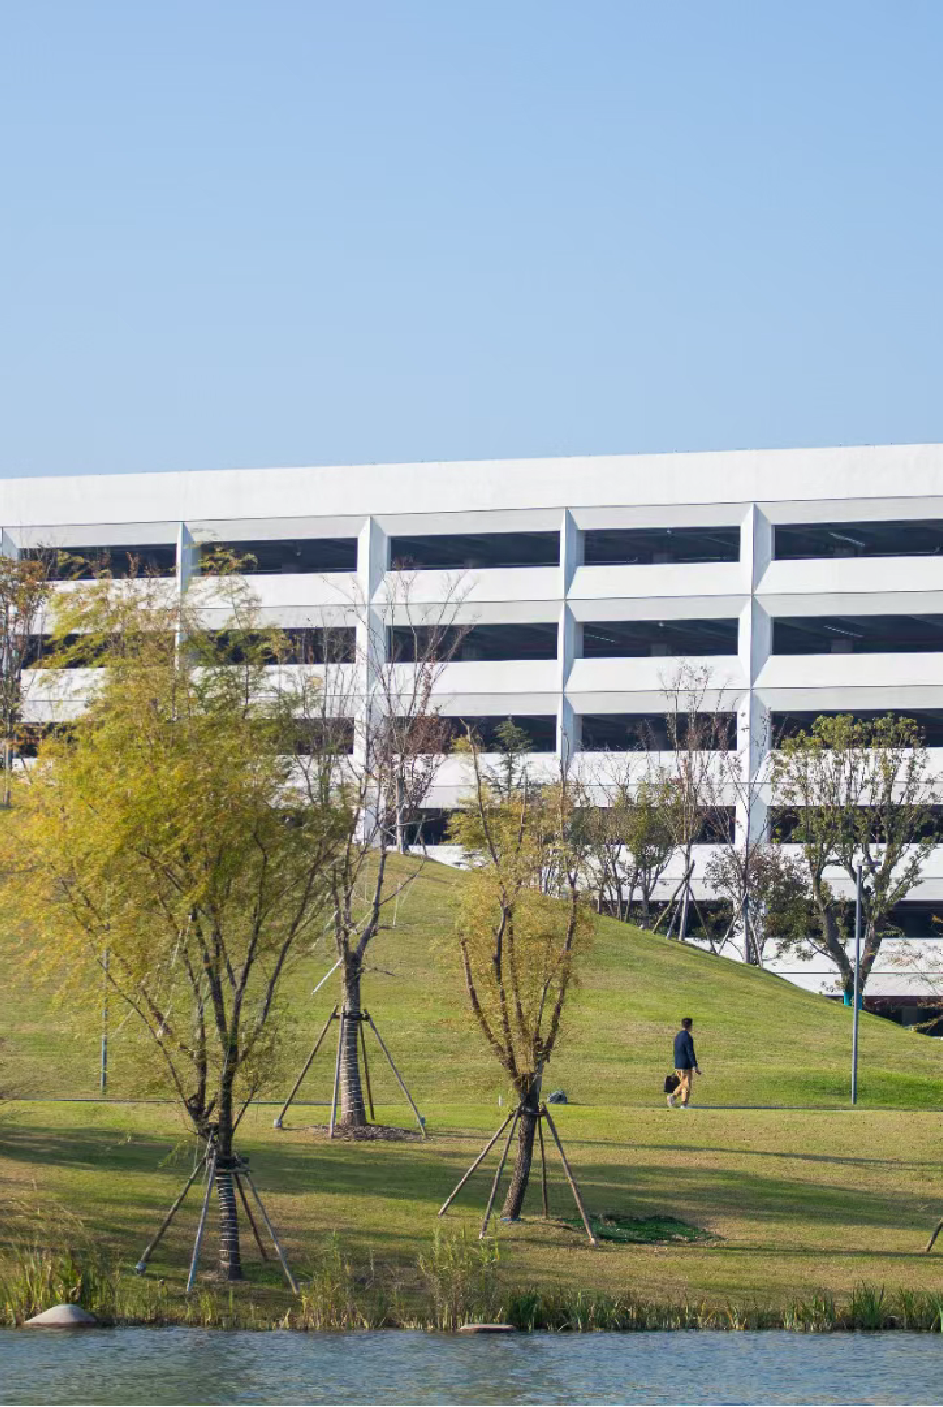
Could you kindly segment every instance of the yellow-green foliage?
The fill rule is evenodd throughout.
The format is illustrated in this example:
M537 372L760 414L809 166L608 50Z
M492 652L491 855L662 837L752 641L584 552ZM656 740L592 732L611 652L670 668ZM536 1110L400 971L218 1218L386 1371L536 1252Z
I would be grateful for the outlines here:
M161 582L97 583L71 599L66 634L81 619L85 645L103 665L89 705L65 736L51 737L41 746L36 767L20 776L0 837L8 910L20 916L39 973L87 983L90 968L106 966L107 983L152 1043L162 1072L199 1125L213 1113L228 1121L235 1091L253 1088L271 1057L278 983L321 926L325 859L346 832L346 818L323 788L298 797L289 756L294 699L262 693L260 663L247 644L240 668L212 660L210 635L166 594Z
M517 791L505 791L481 772L479 756L471 753L476 786L467 806L454 820L452 834L474 860L461 885L457 929L469 998L482 1032L509 1075L522 1089L550 1056L559 1032L560 1018L576 960L592 935L594 919L577 890L577 861L572 842L573 804L565 783L537 791L524 785Z

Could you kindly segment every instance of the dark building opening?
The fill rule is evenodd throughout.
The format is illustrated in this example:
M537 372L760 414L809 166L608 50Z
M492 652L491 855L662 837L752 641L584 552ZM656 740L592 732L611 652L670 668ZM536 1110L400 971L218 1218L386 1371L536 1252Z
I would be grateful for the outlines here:
M587 658L664 656L668 657L733 655L737 653L738 623L736 618L726 619L671 620L662 621L646 620L591 622L584 624L582 657Z
M326 753L350 756L354 751L354 721L350 718L326 718L297 719L294 749L297 756L315 756Z
M888 931L905 938L932 938L943 939L943 904L918 900L908 900L895 905L889 913Z
M439 718L448 728L450 742L465 738L469 729L478 741L480 750L486 752L501 752L502 746L498 733L501 726L510 723L528 736L528 750L535 752L553 752L556 748L556 715L511 715L505 716L484 716L464 718Z
M854 721L865 723L885 718L890 714L902 720L911 720L921 729L926 747L943 747L943 709L864 710L857 709L822 711L773 712L770 716L770 733L772 746L776 746L782 741L803 732L809 735L815 722L819 717L830 718L850 715Z
M98 668L105 664L111 647L101 639L79 633L71 633L58 638L48 634L33 634L27 640L19 663L23 669L38 668L70 669L83 668ZM148 636L149 644L158 643L170 658L175 647L175 639L172 633L155 631ZM120 637L115 637L114 645L120 644Z
M584 533L584 560L586 565L656 564L690 564L739 561L740 551L740 527L701 528L697 527L670 527L666 528L590 529Z
M814 821L817 808L811 807L798 809L779 807L771 807L768 814L770 836L775 843L802 843L805 824ZM915 840L933 840L938 843L943 839L943 805L933 805L926 808L927 814L924 822L914 833ZM868 828L871 841L875 844L883 844L886 838L880 808L858 808L859 823L869 818ZM854 834L859 833L855 825Z
M448 627L438 632L438 657L462 662L475 661L548 660L557 658L557 623L477 624L469 628ZM428 653L437 642L434 627L411 627L393 626L389 633L389 656L392 661L412 662L429 658Z
M403 828L406 845L411 848L418 848L441 845L449 843L448 827L454 812L448 809L436 808L424 808L416 812L405 821Z
M44 561L47 565L49 580L88 580L100 575L110 575L114 578L153 577L173 577L176 572L176 544L123 544L112 546L77 546L59 549L40 547L23 549L20 553L22 559Z
M943 650L943 614L898 615L884 614L864 616L834 616L780 617L773 621L772 653L779 655L845 653L891 653L936 652Z
M247 559L241 569L246 574L323 574L355 571L357 567L357 538L291 538L287 539L260 540L252 539L203 542L200 546L201 560L209 561L216 552L232 553L238 559Z
M535 531L531 532L505 532L470 534L444 534L413 536L395 536L390 539L390 560L394 569L447 570L560 566L560 534L556 531Z
M307 627L292 627L281 631L274 644L260 631L208 631L208 639L213 649L216 662L236 665L245 663L252 651L261 648L261 664L334 664L353 663L356 657L356 630L352 627L325 628Z
M671 730L675 721L665 714L640 714L587 714L580 717L580 748L584 751L672 751L674 744ZM736 748L736 715L732 713L714 714L696 714L693 723L691 745L703 750L728 751ZM681 746L688 747L688 734L691 721L685 714L677 719L677 739Z
M848 557L882 557L943 555L943 519L915 519L878 522L818 523L775 525L773 532L773 555L776 560L789 560Z

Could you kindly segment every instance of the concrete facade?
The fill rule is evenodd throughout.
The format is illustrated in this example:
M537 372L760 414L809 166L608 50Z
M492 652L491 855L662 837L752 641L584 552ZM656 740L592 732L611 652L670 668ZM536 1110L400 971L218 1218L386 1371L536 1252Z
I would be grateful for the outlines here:
M0 521L6 553L36 547L175 545L178 581L184 585L203 542L302 539L356 540L356 558L349 570L318 573L268 572L252 578L267 620L289 627L350 622L355 598L380 606L390 578L392 539L457 535L554 533L560 544L553 565L476 567L467 573L459 619L480 626L552 626L557 640L554 658L456 659L444 671L439 690L443 712L461 717L536 716L554 719L555 752L535 757L535 765L550 767L560 753L572 754L580 767L616 767L619 755L583 751L583 719L664 712L664 684L680 661L664 646L652 645L649 654L609 655L586 644L608 626L670 629L684 622L724 625L733 642L725 653L683 653L694 667L709 670L713 692L735 713L744 767L759 767L770 713L943 710L943 648L857 649L858 637L837 635L831 649L776 650L776 621L839 620L910 619L932 634L936 615L943 621L943 551L861 555L850 540L847 554L784 560L776 551L776 528L784 525L943 523L943 445L583 458L8 480L0 482ZM595 534L631 529L735 530L736 560L593 563L586 556ZM434 612L456 579L448 570L418 571L413 596ZM464 782L456 762L447 759L439 773L428 806L453 807ZM943 847L912 899L943 903ZM790 966L787 975L816 990L834 976L819 965ZM907 982L881 961L868 995L899 989ZM37 717L52 715L39 690L30 694ZM84 689L80 670L70 685L78 701ZM934 766L943 775L943 748L933 748ZM699 846L700 871L710 849Z

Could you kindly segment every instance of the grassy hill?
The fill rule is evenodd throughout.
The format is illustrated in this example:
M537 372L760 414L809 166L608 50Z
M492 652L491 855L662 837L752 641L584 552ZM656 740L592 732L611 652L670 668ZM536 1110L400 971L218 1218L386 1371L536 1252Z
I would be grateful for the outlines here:
M662 1304L661 1324L697 1323L700 1304L725 1323L812 1323L833 1296L897 1304L896 1291L926 1295L932 1323L939 1323L941 1258L921 1251L943 1208L938 1152L940 1046L866 1014L861 1021L861 1108L848 1108L851 1012L766 974L604 920L573 997L548 1080L575 1101L556 1112L560 1129L591 1212L633 1217L676 1216L700 1227L707 1237L692 1244L605 1245L594 1252L574 1225L570 1193L552 1156L549 1223L539 1216L539 1190L532 1186L522 1223L498 1228L500 1292L564 1306L553 1323L583 1323L593 1295L644 1296ZM472 1180L443 1224L435 1212L501 1117L506 1082L469 1018L452 938L458 874L431 864L399 905L396 924L371 952L364 996L428 1120L428 1141L331 1145L322 1133L326 1110L297 1106L278 1133L264 1104L250 1109L239 1135L290 1257L308 1287L304 1302L287 1295L275 1263L259 1261L245 1237L246 1281L231 1303L203 1277L198 1298L183 1291L197 1212L195 1202L182 1211L155 1258L153 1277L142 1283L131 1269L192 1165L185 1120L175 1106L129 1102L137 1092L128 1032L114 1012L110 1051L110 1100L97 1102L99 985L89 990L84 1034L72 1035L62 1012L18 974L7 952L0 1023L0 1088L17 1100L0 1101L0 1320L10 1321L41 1306L43 1294L29 1289L38 1247L53 1258L66 1246L104 1256L126 1315L226 1322L365 1322L348 1306L364 1296L393 1307L402 1323L430 1296L427 1267L435 1227L469 1234L444 1256L471 1257L496 1155ZM271 1094L284 1093L336 996L330 985L309 996L333 958L322 943L291 980L286 1068ZM705 1076L692 1112L668 1113L660 1092L678 1019L692 1014ZM388 1071L371 1060L379 1121L409 1125L412 1119ZM327 1050L302 1089L305 1100L328 1101L334 1058ZM323 1301L354 1318L310 1320L311 1306Z
M692 1014L704 1078L697 1091L698 1103L716 1105L831 1105L848 1100L852 1012L822 997L802 992L778 977L603 919L567 1009L562 1038L546 1076L550 1088L563 1087L571 1099L587 1105L657 1105L680 1015ZM398 905L395 928L382 934L371 950L363 997L420 1104L494 1106L507 1089L505 1079L468 1015L453 935L457 872L429 863ZM97 1094L100 991L91 986L85 1011L55 1009L51 990L37 990L6 961L0 1003L0 1092L17 1097L85 1097ZM864 1013L860 1025L860 1101L864 1106L933 1107L943 1103L943 1054L937 1042ZM267 1094L274 1099L287 1088L337 995L332 979L313 999L310 991L334 960L324 939L286 987L290 1024L283 1074ZM122 1012L114 1010L110 1040L109 1094L128 1098L139 1092ZM328 1100L334 1063L326 1050L302 1087L301 1100ZM380 1101L397 1101L397 1089L377 1058L371 1067Z

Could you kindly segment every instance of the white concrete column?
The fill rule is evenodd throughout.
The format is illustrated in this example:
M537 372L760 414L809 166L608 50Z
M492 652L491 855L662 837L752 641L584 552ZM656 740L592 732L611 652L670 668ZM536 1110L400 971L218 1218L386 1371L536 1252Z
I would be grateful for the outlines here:
M176 555L176 585L178 593L181 597L186 593L193 578L200 574L200 546L194 539L186 523L180 522L178 529Z
M386 622L383 607L375 605L375 599L380 591L388 568L388 537L373 517L366 519L358 535L357 572L358 597L356 634L358 674L355 726L354 757L365 761L365 745L368 732L368 711L376 686L376 667L379 660L385 658L386 642L385 636Z
M769 713L756 691L756 681L771 651L771 620L757 599L756 591L772 557L772 526L756 505L751 504L741 526L741 563L749 585L749 597L740 615L738 648L743 672L749 682L747 692L739 701L737 713L737 744L744 781L754 781L761 772L769 747ZM744 794L737 806L737 824L738 840L742 845L748 834L751 840L759 839L766 831L767 807L764 798L756 793L755 787L743 787Z
M569 510L564 510L560 533L560 606L557 662L559 682L559 695L557 713L557 751L561 761L568 762L580 742L577 734L578 724L566 691L574 659L579 655L581 626L575 621L568 604L568 596L577 567L581 564L583 546L582 537Z
M178 604L182 606L183 600L193 580L200 572L200 546L194 539L186 523L182 521L178 526L176 558L175 586ZM185 634L182 619L178 616L175 649L179 652L184 642Z

